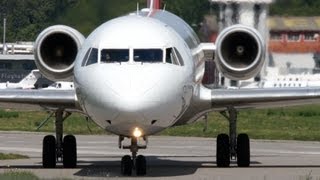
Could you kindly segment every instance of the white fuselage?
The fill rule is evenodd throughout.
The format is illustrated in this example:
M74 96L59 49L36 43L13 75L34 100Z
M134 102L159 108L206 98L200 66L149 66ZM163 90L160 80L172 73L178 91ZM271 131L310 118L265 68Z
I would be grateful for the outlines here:
M160 10L153 11L143 10L136 14L132 14L109 21L100 26L89 36L78 54L74 70L74 81L78 100L83 110L100 126L108 131L119 135L132 136L133 129L137 127L141 129L144 135L153 134L173 125L183 114L190 104L194 87L200 83L204 71L202 57L198 55L193 55L192 51L200 42L190 27L182 20L173 14ZM151 62L141 56L151 54L159 57ZM91 57L96 57L97 61L90 62ZM123 57L118 59L118 55Z

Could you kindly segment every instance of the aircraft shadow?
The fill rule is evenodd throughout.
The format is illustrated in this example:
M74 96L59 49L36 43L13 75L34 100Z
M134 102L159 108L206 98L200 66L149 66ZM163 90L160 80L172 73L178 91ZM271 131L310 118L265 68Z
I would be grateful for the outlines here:
M147 166L147 175L144 177L175 177L195 174L198 169L204 168L221 169L216 166L215 157L211 156L206 157L202 155L199 160L196 160L197 156L165 157L167 156L146 156L148 165ZM120 161L121 157L112 157L120 160L109 160L105 161L91 160L82 160L78 161L78 165L76 169L80 169L72 175L81 178L91 178L121 177L123 176L120 171ZM320 168L320 165L269 165L265 165L260 162L252 161L251 166L245 169L264 168ZM42 169L42 163L37 161L37 162L31 165L20 165L17 162L12 165L0 165L0 169ZM231 166L225 169L231 169L238 168L235 162L232 162ZM63 169L61 163L57 165L57 169ZM212 161L203 161L203 158L207 159L209 158L214 160ZM135 177L135 172L133 169L132 177ZM192 158L192 160L185 160L189 158ZM89 156L86 158L90 158Z
M218 168L215 161L204 162L202 161L193 161L179 160L161 159L164 157L152 156L147 156L147 175L143 177L166 177L183 176L188 175L195 174L199 168ZM84 167L79 171L74 174L75 176L84 177L93 177L97 178L101 177L121 177L123 176L120 171L120 166L121 162L119 157L119 161L98 162L92 161L83 161L79 163L88 163L92 165ZM261 164L258 162L250 162L253 164ZM133 169L133 177L136 175ZM207 158L215 158L211 156ZM185 157L190 158L191 157Z

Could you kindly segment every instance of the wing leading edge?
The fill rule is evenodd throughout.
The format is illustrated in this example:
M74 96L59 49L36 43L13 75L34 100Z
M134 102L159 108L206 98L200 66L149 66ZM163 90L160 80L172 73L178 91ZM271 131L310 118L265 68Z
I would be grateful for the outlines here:
M320 87L313 88L307 87L309 88L279 88L257 89L220 89L212 90L211 94L211 98L212 108L215 109L225 108L230 106L238 109L249 108L259 108L280 107L293 106L297 105L312 104L320 103Z
M1 101L0 107L5 108L23 109L38 110L39 107L47 109L70 109L77 110L77 101L76 96L74 90L29 90L13 89L8 90L0 90L0 103ZM19 104L23 104L23 106L19 106Z

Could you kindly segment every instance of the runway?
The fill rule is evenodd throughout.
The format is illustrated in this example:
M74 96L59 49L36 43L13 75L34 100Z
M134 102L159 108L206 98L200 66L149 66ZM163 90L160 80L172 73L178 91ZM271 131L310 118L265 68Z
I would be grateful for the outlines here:
M320 142L275 141L251 140L251 167L247 168L237 168L234 162L230 168L217 168L215 162L215 146L216 142L214 138L165 137L150 137L149 142L148 149L139 151L139 154L146 155L148 166L146 179L203 179L226 180L230 179L245 180L254 180L295 179L299 180L314 179L320 179ZM98 179L118 177L122 177L120 173L120 160L123 155L129 154L129 150L122 150L118 149L118 138L115 136L85 136L81 135L77 136L78 150L78 168L74 169L62 169L60 163L58 169L41 169L42 140L45 134L40 133L8 132L0 132L0 152L24 154L30 157L30 159L24 160L12 160L0 161L0 172L12 171L30 171L34 173L39 177L43 179L63 178L72 179ZM130 177L123 177L126 179L135 178L135 176Z

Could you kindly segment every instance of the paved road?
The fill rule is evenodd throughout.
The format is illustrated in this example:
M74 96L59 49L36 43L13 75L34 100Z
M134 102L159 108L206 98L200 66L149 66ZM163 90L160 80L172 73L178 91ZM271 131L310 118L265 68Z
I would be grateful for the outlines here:
M145 179L204 179L225 180L229 179L246 180L260 180L289 179L306 180L309 176L313 179L320 179L320 143L316 142L276 141L258 141L254 140L251 142L252 164L251 168L237 168L233 162L231 168L217 168L215 162L215 139L205 138L163 137L151 137L149 140L149 146L147 150L142 150L139 152L147 157L148 167L148 174ZM122 156L129 153L128 150L119 150L117 147L117 137L113 136L77 136L78 146L78 153L79 167L75 169L62 169L60 164L58 169L41 169L41 159L42 139L45 134L25 133L12 133L0 132L0 152L6 152L23 154L27 155L32 159L24 160L20 160L0 161L0 172L15 170L16 171L31 171L41 178L99 179L117 177L121 177L120 170L120 160Z

